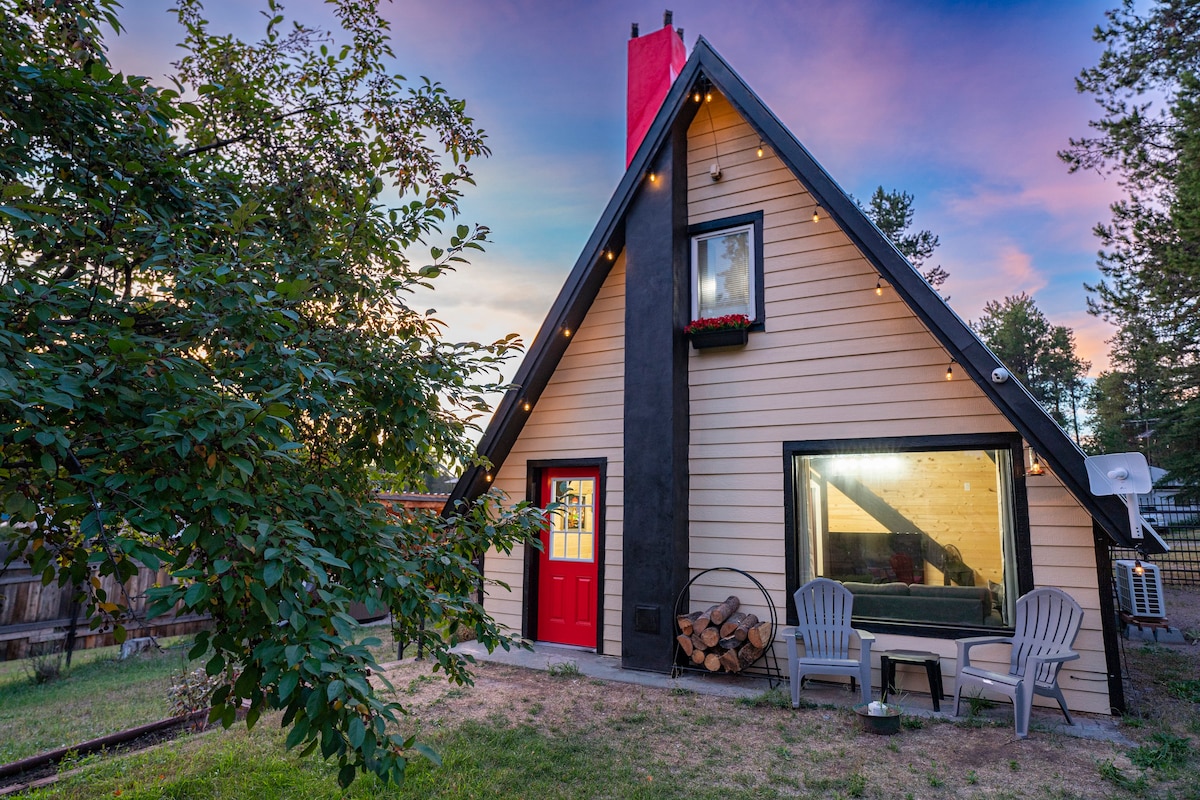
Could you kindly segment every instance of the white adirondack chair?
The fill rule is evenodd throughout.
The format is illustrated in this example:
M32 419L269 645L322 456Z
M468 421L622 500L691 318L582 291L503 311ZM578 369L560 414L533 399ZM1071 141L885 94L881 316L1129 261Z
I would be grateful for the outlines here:
M1011 637L975 637L957 640L958 660L955 694L955 715L959 713L959 705L964 688L969 687L1001 693L1011 698L1014 705L1016 736L1021 739L1027 738L1033 697L1036 694L1056 699L1068 724L1073 724L1064 697L1058 684L1058 675L1063 663L1080 657L1072 648L1080 627L1083 611L1077 602L1063 591L1055 588L1043 588L1032 591L1017 600L1015 616L1015 634ZM985 644L1007 644L1012 646L1008 673L993 672L970 664L970 649Z
M792 634L786 637L789 659L789 672L793 707L798 707L801 685L806 675L847 675L851 677L852 689L856 680L861 686L862 703L871 701L871 665L870 652L875 639L874 634L851 627L853 594L841 584L827 578L816 578L798 589L793 596L800 621ZM849 650L852 637L859 638L860 650L857 658L851 657ZM799 656L799 642L804 644L804 657Z

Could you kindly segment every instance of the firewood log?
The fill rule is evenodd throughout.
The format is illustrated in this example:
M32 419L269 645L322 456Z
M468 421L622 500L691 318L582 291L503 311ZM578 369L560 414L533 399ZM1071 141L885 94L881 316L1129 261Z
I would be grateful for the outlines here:
M720 638L718 628L709 627L699 634L701 640L704 644L706 648L711 648L716 647Z
M701 633L694 632L690 638L693 644L694 649L706 650L708 646L701 637Z
M721 625L720 632L722 638L729 637L747 615L744 612L738 611L733 614Z
M737 611L740 604L739 598L735 596L729 596L725 601L709 609L709 616L712 624L719 626L728 619L731 615Z
M703 662L706 669L712 672L720 671L721 665L720 656L714 652L709 652L705 657Z
M700 648L695 648L691 655L691 662L698 665L704 663L706 654L704 650Z
M694 649L694 646L690 636L680 634L682 635L677 636L677 641L685 655L690 657Z
M735 673L740 671L741 667L739 660L738 653L732 649L726 649L721 655L719 660L722 667L728 672Z
M747 636L747 641L756 648L765 648L771 644L772 630L770 622L763 622L756 626L749 629Z
M760 624L760 622L756 615L752 613L747 613L735 628L728 635L722 638L735 638L739 643L746 641L750 629Z
M737 650L744 642L744 640L740 640L733 636L730 636L725 638L719 639L718 644L719 648L727 650Z
M685 615L679 615L677 618L677 623L681 632L686 635L691 635L693 632L694 623L700 615L700 612L692 612Z
M763 655L766 649L750 644L744 644L738 652L738 658L741 669L745 669L756 661Z

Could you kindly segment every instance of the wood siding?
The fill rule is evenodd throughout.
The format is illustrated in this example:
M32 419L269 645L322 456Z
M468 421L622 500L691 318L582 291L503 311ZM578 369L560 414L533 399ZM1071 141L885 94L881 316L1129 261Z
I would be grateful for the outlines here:
M603 651L612 654L620 653L622 574L623 463L623 404L625 263L623 255L618 258L583 323L575 333L551 381L534 406L516 444L497 475L495 485L514 500L526 498L529 461L607 458L605 480L605 513L602 556L604 560ZM486 608L499 622L519 632L522 627L522 599L524 588L524 548L518 546L510 555L488 552L485 558L486 578L507 583L511 591L492 585L487 588Z
M689 133L689 225L760 211L764 213L765 332L754 332L744 349L693 351L690 357L691 571L730 565L750 572L767 587L782 617L785 601L783 442L978 433L1011 433L1015 429L960 369L949 382L944 378L950 356L894 292L874 293L879 274L823 210L817 223L812 222L816 202L769 149L757 158L759 136L720 95L694 118ZM1064 670L1062 684L1072 710L1109 713L1090 517L1052 475L1028 480L1034 577L1037 585L1059 586L1072 593L1085 609L1084 627L1076 644L1084 656ZM914 647L942 654L948 689L953 690L954 641L880 634L878 648ZM719 601L732 592L751 602L754 595L725 572L693 589L693 608ZM719 160L722 178L713 182L709 166Z

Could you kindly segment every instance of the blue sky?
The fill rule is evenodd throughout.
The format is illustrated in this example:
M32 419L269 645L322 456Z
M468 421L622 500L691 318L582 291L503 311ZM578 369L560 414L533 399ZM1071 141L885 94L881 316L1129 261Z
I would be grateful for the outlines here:
M1110 327L1087 314L1084 282L1097 282L1095 225L1108 219L1108 205L1120 195L1115 179L1093 174L1069 175L1055 153L1087 130L1098 109L1091 98L1076 93L1073 79L1101 53L1090 34L1116 0L1035 2L749 1L692 0L576 2L493 0L396 1L381 7L391 23L397 71L411 79L427 75L467 101L469 111L488 133L492 156L475 169L479 185L463 206L463 222L483 222L494 231L487 250L418 304L437 308L453 339L490 340L514 331L530 341L615 188L624 168L626 45L632 21L647 33L661 26L665 1L689 48L702 34L793 132L844 189L865 200L878 185L916 195L916 228L932 230L942 241L934 259L951 273L942 290L963 319L977 319L986 301L1028 291L1053 323L1072 327L1093 375L1105 366ZM123 70L157 77L169 73L177 34L167 1L127 0L122 18L128 32L111 41L112 60ZM207 14L215 29L253 38L261 31L260 4L247 0L209 0ZM291 16L311 21L332 20L327 7L317 0L292 0L284 5Z

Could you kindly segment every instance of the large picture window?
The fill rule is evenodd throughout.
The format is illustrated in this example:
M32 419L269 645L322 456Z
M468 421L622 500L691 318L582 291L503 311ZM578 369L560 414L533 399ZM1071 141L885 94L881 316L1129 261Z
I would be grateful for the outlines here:
M841 582L854 593L854 617L861 620L946 628L1009 628L1018 591L1017 518L1014 485L1013 444L1003 441L955 444L953 440L934 438L896 443L837 443L837 447L797 445L789 448L793 494L795 579L798 584L821 575Z
M719 317L735 314L745 315L755 322L761 321L762 239L762 214L757 213L696 225L691 228L692 302L692 319Z

